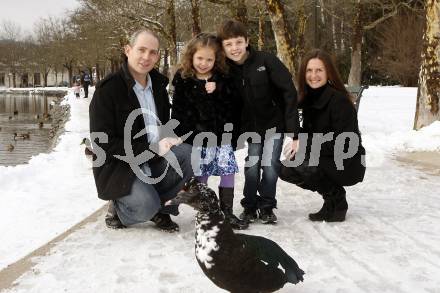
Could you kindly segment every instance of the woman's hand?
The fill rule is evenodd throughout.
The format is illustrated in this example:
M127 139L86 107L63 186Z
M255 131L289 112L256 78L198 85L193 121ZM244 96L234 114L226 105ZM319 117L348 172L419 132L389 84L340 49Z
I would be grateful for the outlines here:
M299 141L297 138L296 140L292 140L292 142L286 145L283 151L283 153L288 160L289 158L289 160L293 158L297 151L299 146Z

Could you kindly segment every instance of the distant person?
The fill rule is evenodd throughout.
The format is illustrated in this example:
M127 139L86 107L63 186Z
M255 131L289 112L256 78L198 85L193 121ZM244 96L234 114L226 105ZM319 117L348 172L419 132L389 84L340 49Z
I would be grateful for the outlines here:
M84 98L88 98L88 90L91 83L91 78L88 72L81 71L81 81L84 91Z
M79 82L75 80L73 87L73 92L76 98L80 98L80 88L81 90L80 82Z
M162 125L168 123L170 116L170 107L167 90L168 79L157 71L154 67L160 57L159 50L159 40L155 33L145 29L133 32L125 49L126 60L119 71L108 76L98 84L90 104L90 128L91 134L97 133L106 134L108 138L104 142L96 141L97 146L103 150L106 156L105 163L99 167L92 167L99 198L111 201L105 221L107 226L111 228L121 228L151 220L160 229L170 232L179 231L179 226L171 219L170 214L177 215L178 211L176 206L163 206L167 200L174 198L193 174L191 166L191 146L187 144L182 144L180 139L168 133L163 133L164 129L158 126L157 116ZM149 183L136 176L135 172L128 163L115 156L127 155L127 140L134 156L149 154L154 156L143 163L133 162L141 168L143 172L153 178L165 177L157 183ZM127 134L124 130L129 115L142 107L147 112L136 116ZM184 177L178 174L175 168L169 165L165 156L175 155ZM138 135L148 127L146 134ZM99 158L99 152L94 149Z
M245 211L239 216L250 223L256 220L258 210L260 220L266 224L273 224L277 222L277 218L273 211L277 207L276 188L280 167L280 158L283 142L283 132L293 133L297 135L299 131L299 124L297 108L297 95L292 80L292 76L284 64L273 54L254 50L250 45L246 27L240 21L228 20L223 23L218 30L218 36L222 43L223 49L227 59L231 74L239 91L243 105L241 116L241 132L248 132L257 133L261 139L260 141L248 140L248 155L245 162L252 166L245 166L244 198L240 201ZM256 162L251 162L256 158Z
M200 33L189 41L181 58L181 62L173 80L174 90L172 109L172 118L177 119L180 123L175 132L181 136L191 131L194 133L186 140L200 151L202 161L206 160L200 166L200 170L196 174L199 181L206 184L210 176L220 176L219 191L220 206L226 218L234 229L244 229L248 228L248 223L236 217L233 213L233 207L235 176L239 169L234 154L234 148L231 141L227 142L222 142L222 136L225 124L234 122L234 104L239 97L231 79L225 75L226 67L221 45L214 34ZM217 141L216 146L194 145L194 137L201 132L208 132L216 135Z
M324 199L323 207L317 212L309 214L309 220L314 221L340 222L345 220L348 207L344 186L350 186L362 181L365 173L365 164L363 164L365 150L362 145L361 136L359 130L356 110L342 81L334 63L329 54L316 48L304 56L298 75L298 87L300 106L303 111L303 124L301 132L308 134L305 158L302 164L296 167L282 167L280 178L285 181L295 184L302 188L318 192ZM321 144L320 153L312 154L312 141L314 134L331 135L333 132L332 139ZM318 165L310 166L311 157L317 155ZM338 135L351 135L350 139L337 140ZM348 155L351 143L355 148L351 150L352 156ZM286 149L287 155L294 155L289 148ZM348 158L343 159L344 152Z

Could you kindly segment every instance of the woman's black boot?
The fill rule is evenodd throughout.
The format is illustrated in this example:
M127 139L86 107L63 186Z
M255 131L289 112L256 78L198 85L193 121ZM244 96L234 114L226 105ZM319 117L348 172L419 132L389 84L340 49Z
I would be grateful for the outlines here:
M322 207L318 212L309 214L309 219L312 221L340 222L345 221L345 217L348 209L348 204L346 200L346 194L345 189L341 186L337 186L330 192L323 194L324 203Z

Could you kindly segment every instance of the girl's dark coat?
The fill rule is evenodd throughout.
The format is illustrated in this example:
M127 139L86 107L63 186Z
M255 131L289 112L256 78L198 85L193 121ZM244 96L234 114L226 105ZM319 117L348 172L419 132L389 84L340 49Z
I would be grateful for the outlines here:
M234 84L230 78L222 74L216 74L208 80L216 83L216 88L214 92L210 94L206 93L205 85L206 81L191 77L183 79L179 70L175 75L173 80L174 92L172 102L172 111L171 118L178 120L180 124L175 130L177 135L181 136L193 130L193 134L184 142L193 144L195 136L202 132L210 132L216 135L217 139L217 145L221 145L224 131L224 125L227 123L233 123L233 138L231 142L234 147L239 126L235 120L239 120L240 106L240 99L237 95L237 91L234 87Z
M357 114L352 102L341 92L328 85L319 97L312 100L306 97L299 107L303 109L303 124L301 132L308 134L307 147L307 157L310 153L313 133L321 133L324 135L330 132L334 132L333 140L322 144L319 159L319 166L324 172L328 176L339 185L346 186L350 186L362 181L365 173L365 165L364 160L365 150L362 143L358 125ZM345 132L349 132L355 134L359 139L359 146L354 156L343 161L344 170L337 170L334 151L335 141L338 135ZM344 152L347 151L349 141L345 140Z

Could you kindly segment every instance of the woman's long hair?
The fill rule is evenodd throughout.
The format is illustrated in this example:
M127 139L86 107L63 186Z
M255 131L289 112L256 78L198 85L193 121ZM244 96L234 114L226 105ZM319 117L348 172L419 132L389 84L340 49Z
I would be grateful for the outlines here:
M214 34L206 33L200 33L190 40L186 46L182 55L180 63L178 66L178 70L180 70L182 78L194 77L196 72L193 67L193 57L198 49L207 47L212 49L215 53L215 61L214 66L212 70L214 72L223 73L227 73L227 68L225 60L225 56L223 52L222 47L220 42Z
M314 59L316 58L322 61L325 67L326 72L328 80L328 84L332 87L344 93L351 102L350 96L343 83L339 73L336 68L335 63L330 55L324 51L320 49L313 49L306 54L303 58L299 71L298 76L298 101L303 101L307 94L308 87L306 81L306 71L307 65L310 59Z

